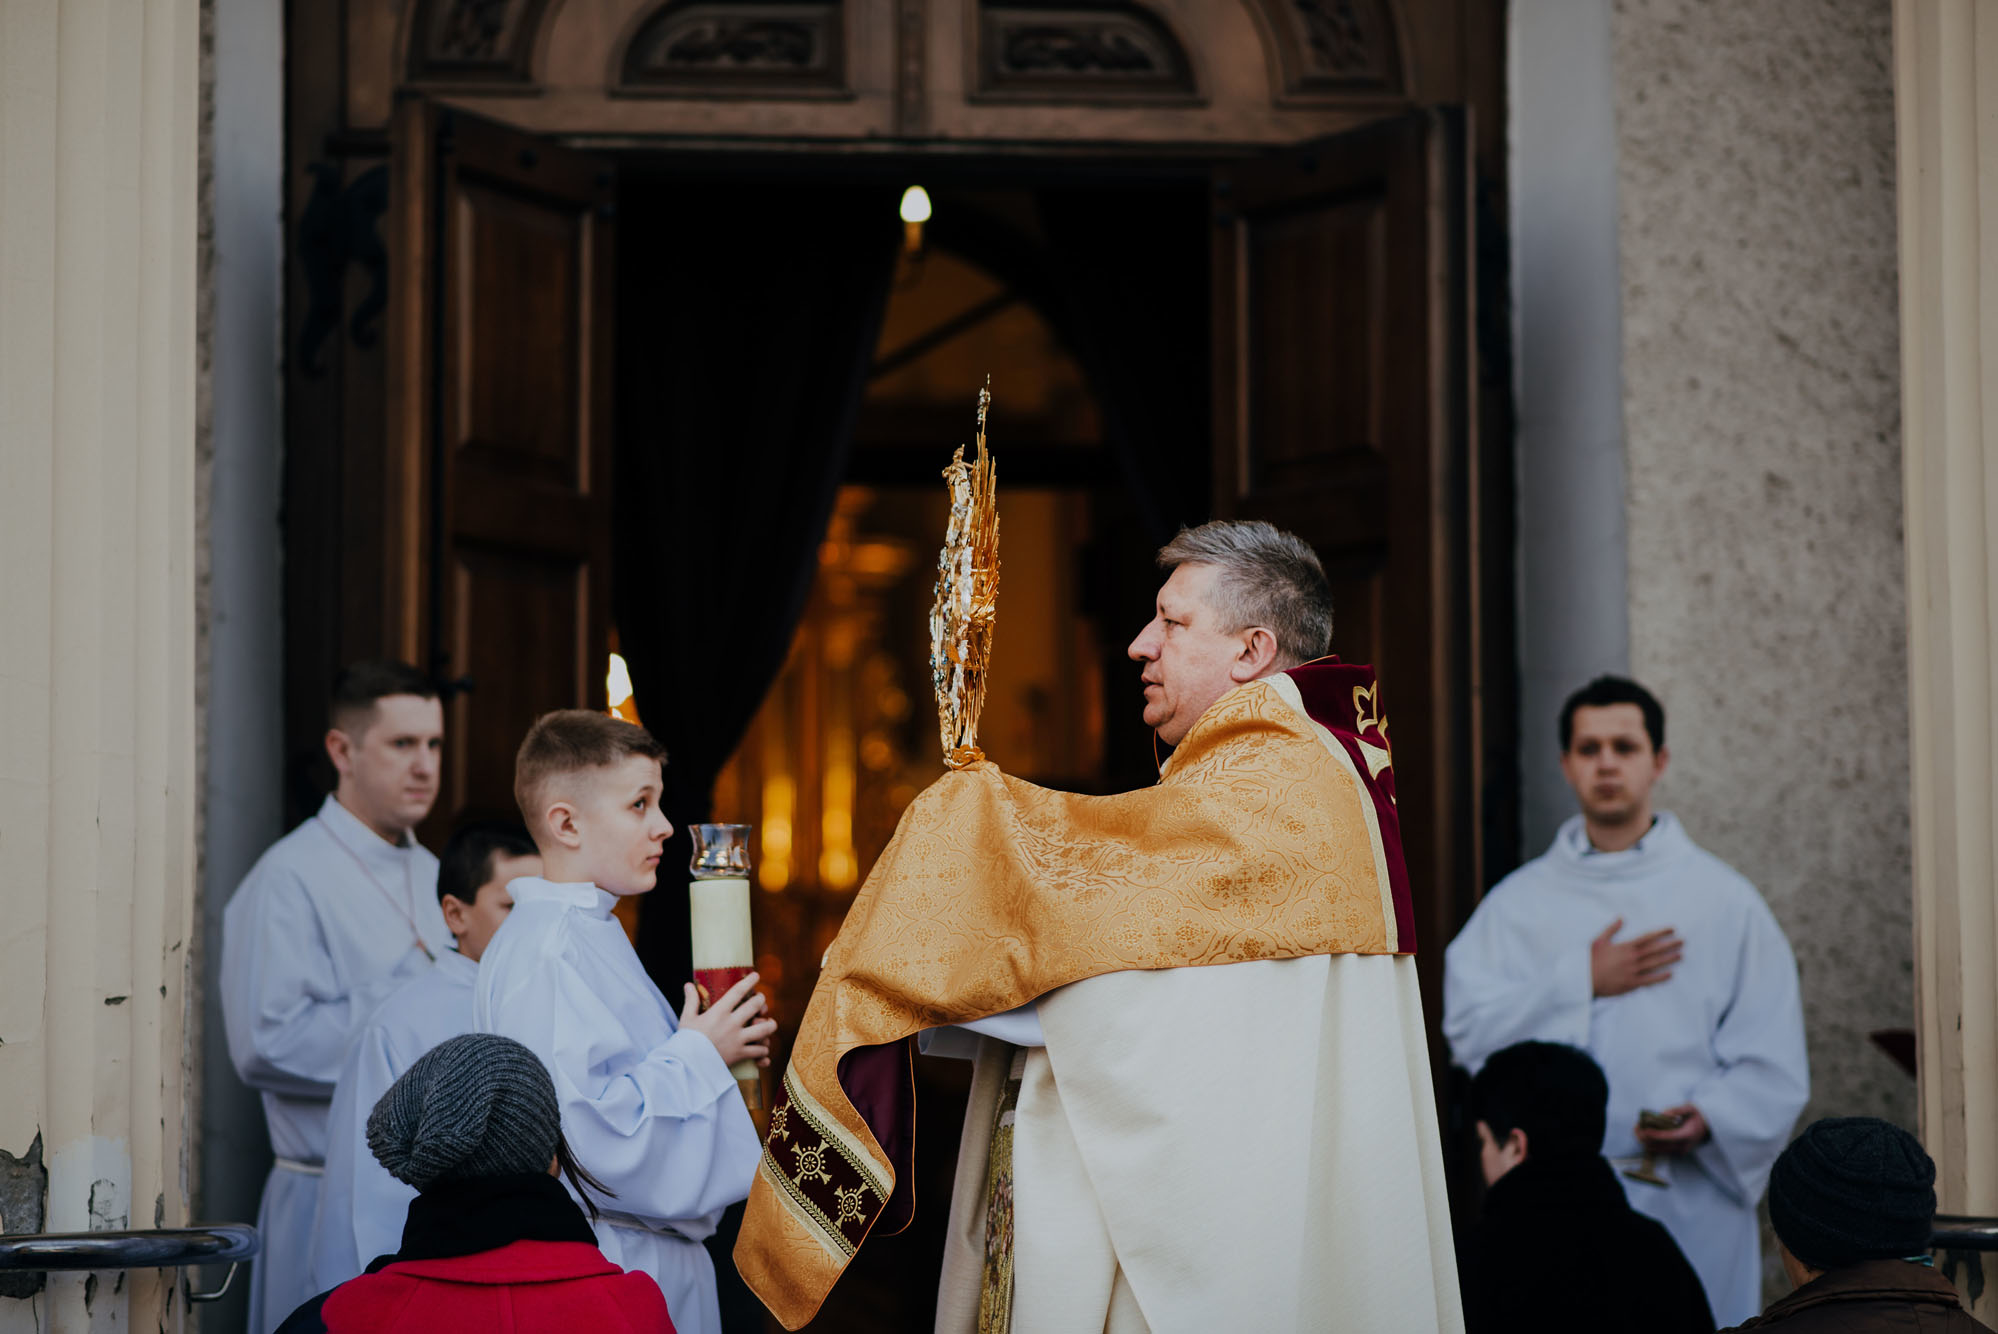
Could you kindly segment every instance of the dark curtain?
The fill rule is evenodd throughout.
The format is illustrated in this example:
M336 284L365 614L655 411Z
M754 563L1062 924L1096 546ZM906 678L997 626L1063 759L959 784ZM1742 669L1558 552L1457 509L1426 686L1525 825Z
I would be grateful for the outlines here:
M797 187L679 180L626 182L620 211L619 436L615 619L641 717L667 748L665 810L677 829L662 858L659 885L643 905L637 948L649 971L674 1003L691 972L686 884L687 824L708 817L712 787L782 665L816 573L818 549L846 466L852 428L879 330L901 232L892 189L818 187L804 210Z
M1181 527L1211 518L1211 370L1208 267L1211 250L1209 208L1205 190L1181 187L1042 190L1037 203L1060 287L1069 308L1063 331L1098 392L1105 433L1149 541L1160 546Z

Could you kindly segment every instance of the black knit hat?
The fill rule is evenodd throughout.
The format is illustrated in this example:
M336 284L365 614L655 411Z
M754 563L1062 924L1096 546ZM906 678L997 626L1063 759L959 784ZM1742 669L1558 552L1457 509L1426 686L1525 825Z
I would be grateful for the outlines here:
M532 1051L512 1039L490 1034L465 1034L446 1040L417 1060L386 1092L369 1115L366 1128L369 1150L394 1177L422 1191L436 1181L546 1172L555 1156L560 1136L558 1103L550 1076Z
M1934 1163L1912 1135L1886 1121L1870 1117L1823 1118L1810 1126L1781 1153L1772 1169L1768 1194L1770 1217L1776 1235L1793 1255L1813 1268L1826 1270L1867 1260L1917 1256L1929 1247L1936 1207Z

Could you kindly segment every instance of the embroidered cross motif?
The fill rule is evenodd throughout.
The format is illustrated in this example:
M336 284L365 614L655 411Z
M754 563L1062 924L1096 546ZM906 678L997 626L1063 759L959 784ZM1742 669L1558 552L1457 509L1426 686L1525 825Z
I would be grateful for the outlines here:
M801 1188L807 1178L815 1178L825 1184L831 1184L832 1178L825 1168L826 1143L822 1141L814 1145L795 1145L792 1150L796 1158L797 1171L794 1179Z
M863 1185L850 1189L836 1186L834 1193L836 1198L838 1210L837 1225L843 1225L848 1222L860 1222L864 1220L862 1202L867 1191L867 1186Z
M781 1138L788 1141L790 1137L787 1126L790 1104L786 1102L779 1105L772 1110L769 1123L770 1127L769 1138L773 1140Z
M1367 764L1370 778L1378 778L1382 771L1392 768L1392 753L1387 720L1382 716L1379 700L1379 685L1371 687L1355 686L1353 690L1353 703L1358 746ZM1382 744L1377 746L1366 739L1365 734L1370 728L1378 732Z

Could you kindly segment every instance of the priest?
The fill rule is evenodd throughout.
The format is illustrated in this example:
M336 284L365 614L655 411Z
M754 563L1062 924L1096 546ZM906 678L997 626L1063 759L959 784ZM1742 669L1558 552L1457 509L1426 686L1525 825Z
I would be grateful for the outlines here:
M1769 1173L1809 1095L1809 1077L1796 966L1785 934L1756 890L1742 875L1694 843L1674 815L1654 808L1653 788L1669 766L1663 707L1647 689L1627 679L1603 676L1569 697L1558 719L1563 770L1582 807L1557 833L1550 849L1494 886L1446 953L1444 1029L1457 1062L1475 1073L1498 1050L1529 1039L1584 1048L1603 1069L1610 1085L1604 1155L1625 1171L1620 1179L1632 1207L1664 1224L1699 1275L1717 1324L1734 1326L1758 1313L1762 1285L1757 1210Z
M266 1334L315 1292L309 1274L309 1250L324 1162L329 1105L348 1042L356 1026L390 990L431 966L453 941L436 898L437 859L414 839L413 827L426 816L438 792L444 717L434 684L412 665L369 661L343 670L332 694L325 745L338 776L337 788L316 813L263 853L224 909L220 994L231 1060L243 1082L260 1091L275 1159L256 1220L263 1245L251 1273L249 1330Z
M789 1329L808 1321L865 1237L909 1222L915 1119L909 1061L913 1037L940 1028L944 1046L975 1044L977 1062L953 1195L937 1326L949 1334L1322 1329L1419 1334L1462 1330L1386 724L1372 671L1323 657L1331 636L1330 588L1308 545L1263 523L1215 523L1182 532L1158 557L1169 576L1130 655L1141 664L1146 721L1173 751L1155 788L1111 797L1075 797L1016 781L980 759L945 775L912 804L833 942L784 1079L735 1256L744 1278Z

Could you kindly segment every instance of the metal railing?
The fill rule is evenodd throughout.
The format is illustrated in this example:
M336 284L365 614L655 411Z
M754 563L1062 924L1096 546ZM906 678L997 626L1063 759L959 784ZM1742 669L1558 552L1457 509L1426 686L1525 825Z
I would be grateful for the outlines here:
M1936 1214L1930 1249L1939 1253L1938 1268L1946 1277L1959 1282L1973 1303L1981 1298L1985 1285L1983 1258L1985 1252L1998 1251L1998 1217Z
M221 1299L229 1290L239 1264L257 1255L261 1242L254 1227L240 1224L215 1224L188 1228L51 1234L0 1234L0 1271L39 1272L171 1268L227 1263L230 1267L219 1288L204 1293L187 1288L188 1301L207 1302Z

